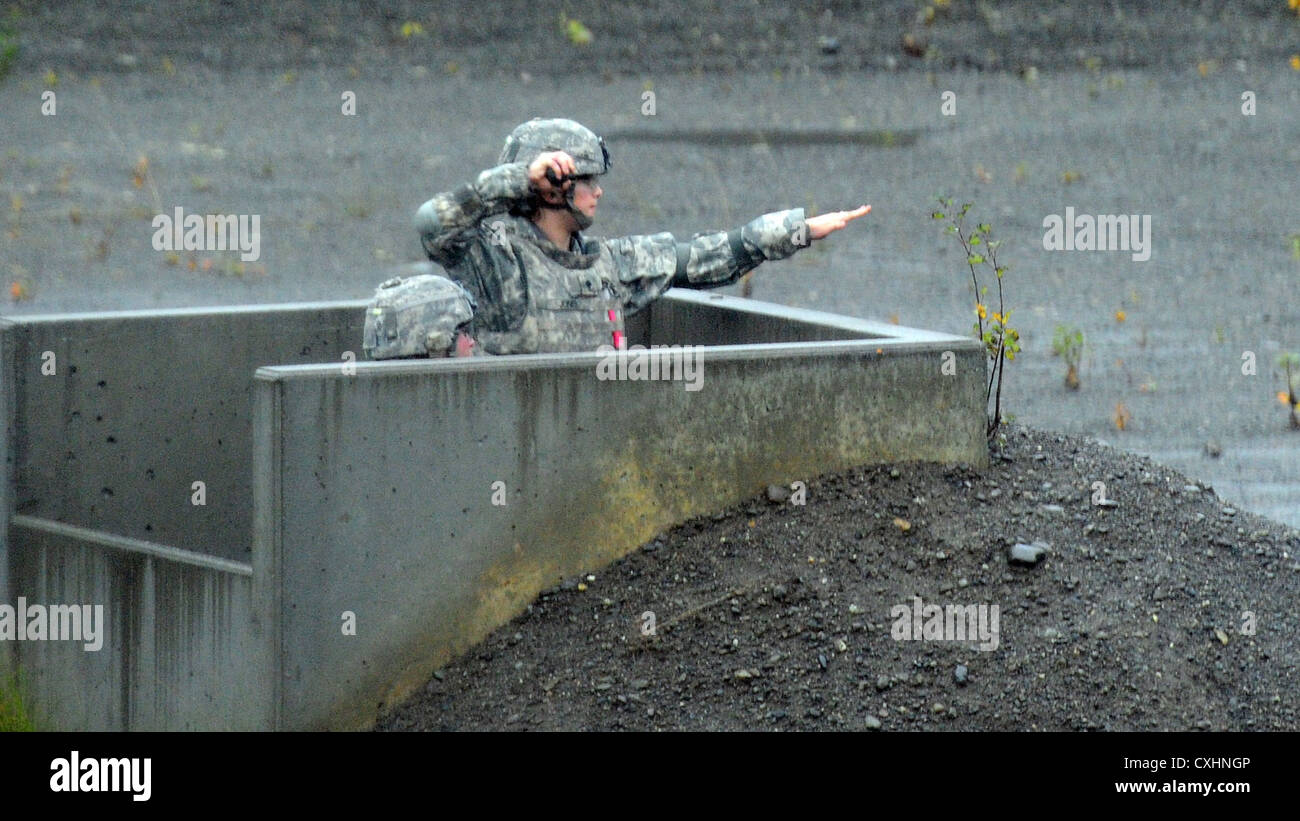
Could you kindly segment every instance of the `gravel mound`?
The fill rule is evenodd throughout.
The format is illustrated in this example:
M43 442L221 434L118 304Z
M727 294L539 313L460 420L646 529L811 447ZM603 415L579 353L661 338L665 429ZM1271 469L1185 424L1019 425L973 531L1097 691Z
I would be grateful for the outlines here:
M1224 504L1212 490L1162 466L1091 440L1012 425L989 470L916 463L865 467L809 483L804 506L761 498L680 525L615 564L547 590L522 615L430 680L422 692L380 720L381 730L1229 730L1296 729L1297 618L1294 603L1300 599L1300 532ZM985 633L957 633L955 618L944 639L926 631L940 627L928 605L985 605ZM919 607L922 639L908 638ZM1028 564L1009 560L1018 543Z

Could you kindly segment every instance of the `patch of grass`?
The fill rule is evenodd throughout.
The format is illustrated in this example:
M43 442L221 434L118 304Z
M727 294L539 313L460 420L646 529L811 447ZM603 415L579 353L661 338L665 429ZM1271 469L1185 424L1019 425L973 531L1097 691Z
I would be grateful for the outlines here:
M20 46L16 32L10 23L2 23L0 27L0 81L4 80L10 72L20 53Z
M0 732L34 732L36 728L28 707L27 691L19 675L15 673L7 675L0 675Z
M1085 342L1084 335L1082 331L1076 327L1058 324L1055 329L1052 345L1052 355L1064 357L1067 367L1067 373L1065 379L1065 386L1072 390L1078 390L1080 385L1078 369Z
M355 201L344 205L344 211L348 216L358 220L368 218L372 212L371 206L367 202L359 201Z

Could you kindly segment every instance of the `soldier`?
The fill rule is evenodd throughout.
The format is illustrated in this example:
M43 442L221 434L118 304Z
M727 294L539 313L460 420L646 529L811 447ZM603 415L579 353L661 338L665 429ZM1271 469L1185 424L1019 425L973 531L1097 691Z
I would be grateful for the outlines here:
M624 317L641 311L669 287L714 288L730 284L765 260L785 258L869 212L870 206L806 219L802 209L768 213L733 231L697 235L689 242L678 242L671 233L603 239L587 238L580 233L592 225L602 189L596 179L612 167L604 140L580 124L568 119L534 119L517 127L508 137L497 166L480 173L475 181L432 198L417 211L416 223L425 252L471 293L476 309L468 331L484 352L502 354L594 350L603 345L624 348Z

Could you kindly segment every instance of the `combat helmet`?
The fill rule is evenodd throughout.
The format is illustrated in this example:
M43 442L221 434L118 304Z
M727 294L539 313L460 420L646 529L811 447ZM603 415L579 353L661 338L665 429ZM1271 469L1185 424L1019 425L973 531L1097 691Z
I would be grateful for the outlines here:
M549 119L535 118L516 127L506 139L498 164L522 162L529 165L541 154L548 151L564 151L573 157L578 176L602 175L608 172L612 165L604 140L586 127L570 119ZM540 206L568 210L583 230L591 226L591 219L574 207L572 201L573 189L569 188L564 205L556 206L541 202Z
M383 282L377 289L366 311L363 333L363 349L371 359L410 357L440 357L448 355L455 342L457 334L473 317L476 306L472 296L458 283L440 275L422 274L409 277L396 277Z

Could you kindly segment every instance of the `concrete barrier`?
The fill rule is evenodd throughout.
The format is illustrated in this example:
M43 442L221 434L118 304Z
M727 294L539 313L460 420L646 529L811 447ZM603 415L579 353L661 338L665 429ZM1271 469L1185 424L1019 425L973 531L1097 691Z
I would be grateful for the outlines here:
M274 726L271 671L265 638L253 623L254 586L251 565L151 545L20 515L14 517L9 530L24 547L13 556L11 579L15 590L33 605L84 604L102 606L103 621L96 627L98 648L88 650L84 640L17 641L18 660L28 686L38 697L37 726L71 730L254 730Z
M907 459L984 464L984 353L974 340L695 292L672 291L627 327L633 345L702 344L703 382L607 379L601 353L345 364L343 352L360 350L363 302L22 318L0 322L0 395L9 457L1 502L8 521L0 564L0 603L22 596L71 603L101 596L116 635L99 655L50 646L16 648L23 669L40 681L41 707L57 728L360 728L561 578L614 561L675 522L759 493L767 483L787 483L858 464ZM87 687L112 706L86 711L68 702ZM191 505L192 481L205 480L207 506ZM956 375L940 376L944 351L952 351ZM40 374L48 350L55 354L56 374Z
M754 344L711 348L703 353L704 381L698 392L672 381L600 381L598 353L363 364L347 375L337 366L266 367L258 370L254 477L258 509L254 566L278 577L282 678L281 713L306 727L346 728L372 723L378 707L402 700L438 667L520 612L540 591L569 575L597 569L642 544L666 526L761 492L768 483L787 483L867 462L912 459L984 463L983 351L973 341L847 321L818 326L819 315L744 302L691 294L657 304L647 321L651 343L664 331L672 340L759 338L754 328L772 328L779 339L894 332L894 337L851 341ZM943 350L953 350L957 376L939 377ZM345 613L355 617L356 635L343 635ZM493 504L494 488L506 504Z

